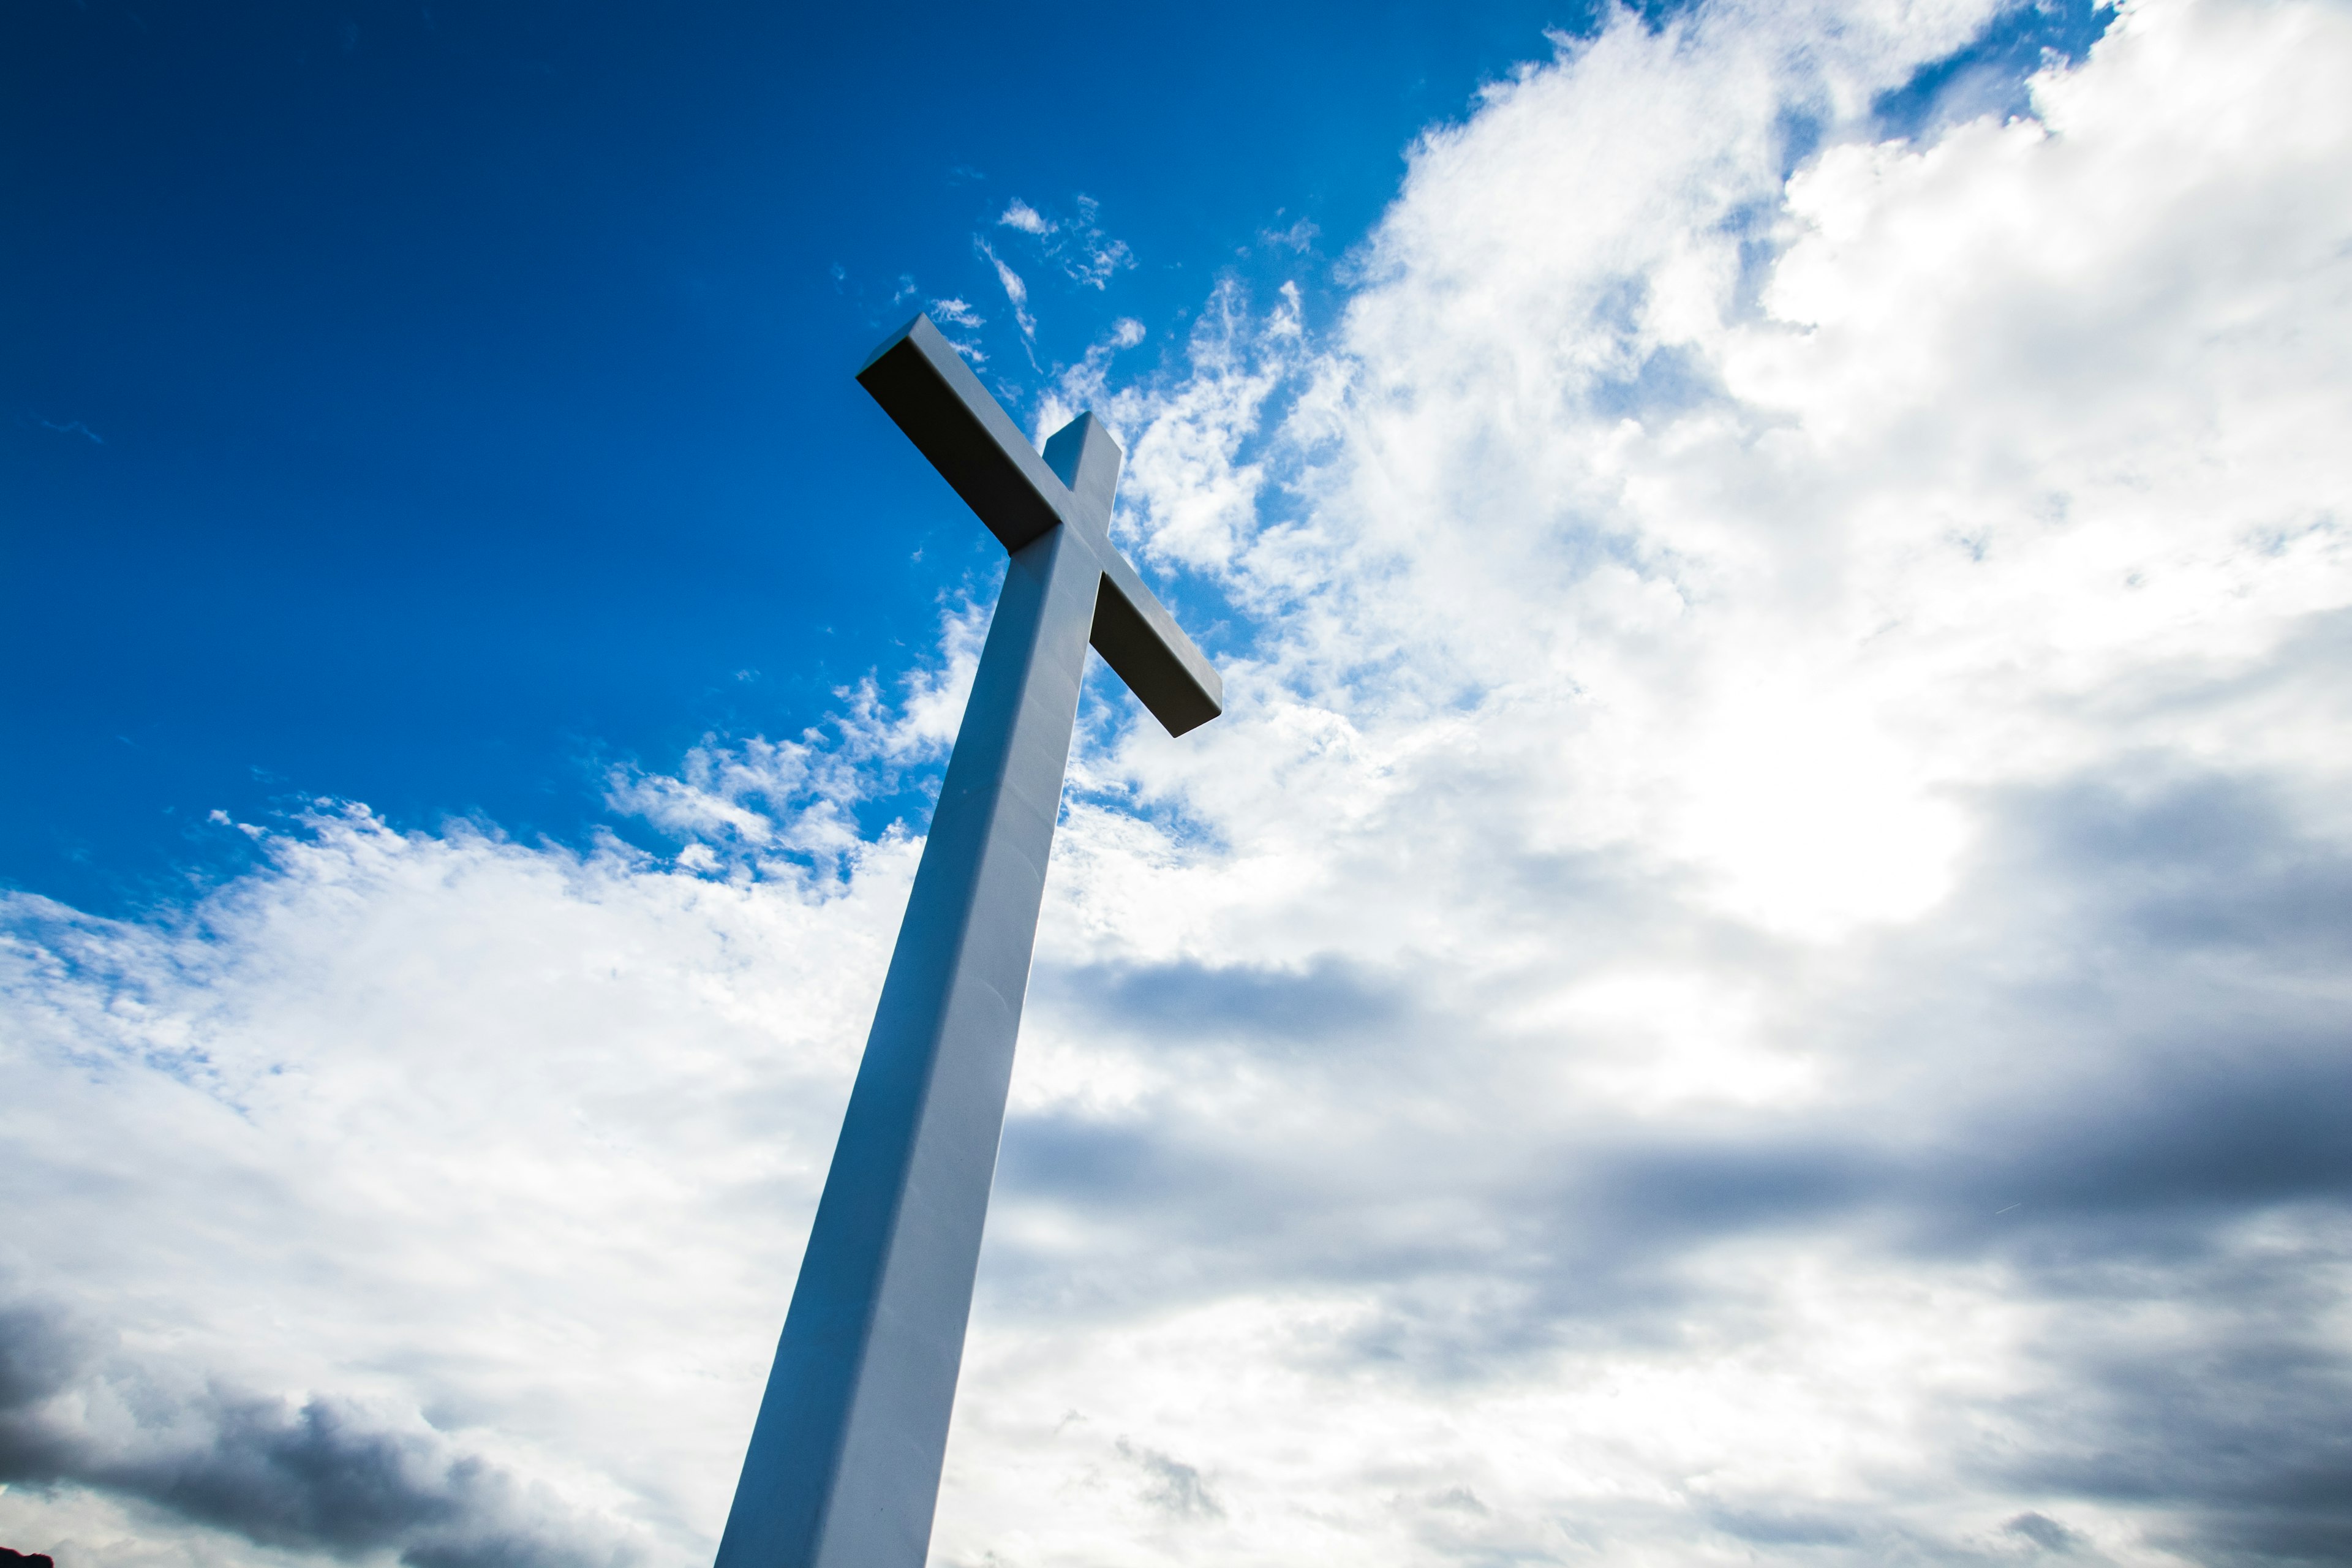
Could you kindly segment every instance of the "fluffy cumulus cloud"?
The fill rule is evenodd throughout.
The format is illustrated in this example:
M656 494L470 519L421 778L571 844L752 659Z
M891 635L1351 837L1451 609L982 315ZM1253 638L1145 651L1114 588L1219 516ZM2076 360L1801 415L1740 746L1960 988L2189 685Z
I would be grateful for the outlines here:
M2300 1563L2352 1557L2352 16L2334 5L2145 0L2029 83L2023 114L1949 112L1892 140L1872 108L2000 21L1975 5L1710 6L1658 28L1625 17L1513 78L1422 144L1332 325L1310 330L1297 295L1213 300L1181 368L1104 402L1131 454L1121 533L1222 656L1233 711L1171 742L1097 676L1055 867L933 1556L948 1565L1577 1562ZM961 618L898 698L859 697L824 736L705 746L673 776L616 776L613 802L675 835L676 856L396 832L353 806L271 829L269 867L176 915L116 925L22 897L8 910L0 1533L88 1563L686 1563L711 1550L919 841L859 836L851 805L940 750L977 635Z

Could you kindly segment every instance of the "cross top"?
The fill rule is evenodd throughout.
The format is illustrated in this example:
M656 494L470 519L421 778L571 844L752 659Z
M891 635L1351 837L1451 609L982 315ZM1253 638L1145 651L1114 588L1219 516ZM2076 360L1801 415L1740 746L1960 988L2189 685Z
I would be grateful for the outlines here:
M1091 644L1173 736L1181 734L1222 712L1222 683L1216 672L1108 540L1108 526L1124 455L1092 412L1084 413L1050 437L1041 457L927 316L919 315L872 354L856 377L1011 553L1017 554L1057 527L1066 525L1090 545L1102 568L1102 588L1094 611Z

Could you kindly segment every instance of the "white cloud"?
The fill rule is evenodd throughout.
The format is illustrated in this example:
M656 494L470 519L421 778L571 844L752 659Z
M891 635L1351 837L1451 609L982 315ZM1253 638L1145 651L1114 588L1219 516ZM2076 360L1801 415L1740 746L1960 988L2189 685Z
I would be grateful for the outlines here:
M1075 199L1075 216L1060 218L1050 217L1015 197L997 221L999 226L1016 229L1036 239L1038 253L1057 266L1072 282L1105 291L1115 274L1138 265L1130 246L1106 232L1099 220L1099 203L1082 194Z
M997 221L1000 226L1009 226L1034 236L1045 236L1056 227L1026 203L1016 197L1012 199Z
M225 889L184 922L142 928L96 921L19 898L11 918L8 1284L40 1318L96 1344L6 1413L17 1448L59 1449L59 1471L143 1493L121 1477L182 1471L207 1454L267 1500L269 1467L242 1458L289 1417L265 1414L262 1438L235 1447L216 1436L224 1389L233 1410L365 1405L380 1438L415 1448L428 1504L433 1465L457 1462L544 1487L546 1561L596 1562L615 1548L667 1556L725 1504L724 1458L696 1429L753 1384L773 1315L764 1276L792 1268L795 1220L735 1237L730 1214L798 1212L813 1198L857 1033L911 862L903 840L866 847L843 887L780 880L737 886L663 869L616 847L579 857L469 835L399 837L359 812L272 837L273 869ZM0 1493L0 1531L21 1546L68 1537L75 1562L219 1561L205 1530L52 1512L39 1489ZM332 1519L274 1544L338 1546ZM698 1323L681 1356L661 1348L672 1321Z
M1073 280L1102 291L1118 271L1133 268L1138 263L1128 243L1106 233L1098 220L1098 204L1092 198L1081 195L1076 199L1077 216L1070 227L1072 233L1069 247L1059 255L1065 271Z
M1320 232L1319 226L1303 216L1281 230L1268 229L1261 231L1260 237L1264 243L1303 254L1309 250Z
M1286 286L1269 312L1255 318L1237 286L1229 281L1219 288L1197 324L1190 344L1190 373L1171 390L1132 392L1102 411L1115 429L1129 436L1124 500L1149 518L1149 549L1162 561L1212 571L1233 560L1242 538L1255 529L1267 479L1263 465L1243 460L1242 447L1256 433L1269 397L1305 364L1298 290ZM1253 598L1253 607L1268 611L1291 595L1285 584L1235 578L1233 586L1242 592L1272 590L1273 599Z
M991 263L1005 293L1024 338L1034 343L1037 323L1027 309L1029 293L1025 281L983 241L975 237L975 245L982 256Z
M1958 122L1919 145L1872 142L1867 105L1986 20L1966 6L1716 7L1656 34L1622 16L1422 143L1338 326L1317 338L1294 297L1217 294L1174 380L1112 395L1103 358L1082 386L1129 448L1120 532L1223 658L1233 711L1171 742L1097 674L1053 879L934 1554L941 1564L1539 1561L2287 1562L2339 1558L2352 1067L2342 1049L2352 890L2347 760L2352 301L2352 19L2324 5L2157 2L2127 7L2085 63L2036 79L2033 120ZM614 802L684 842L675 859L392 831L357 812L267 836L272 863L179 918L116 925L18 897L9 906L5 1269L44 1378L7 1384L0 1449L51 1454L52 1483L0 1492L0 1531L98 1563L236 1557L263 1521L163 1506L152 1456L272 1454L310 1407L339 1413L478 1554L526 1535L549 1562L710 1550L917 846L857 832L854 811L950 735L981 628L967 616L899 698L846 692L839 723L793 742L708 742L673 773L617 774ZM1822 152L1786 172L1791 115L1826 126ZM317 1562L337 1542L286 1525L272 1552ZM419 1545L397 1520L368 1549Z
M1108 331L1089 347L1077 363L1064 369L1050 390L1041 399L1032 425L1034 438L1041 449L1051 435L1080 413L1094 409L1106 421L1116 421L1119 401L1110 391L1109 377L1114 356L1142 342L1148 334L1140 321L1124 317L1114 320ZM1131 409L1138 405L1130 398L1126 405Z

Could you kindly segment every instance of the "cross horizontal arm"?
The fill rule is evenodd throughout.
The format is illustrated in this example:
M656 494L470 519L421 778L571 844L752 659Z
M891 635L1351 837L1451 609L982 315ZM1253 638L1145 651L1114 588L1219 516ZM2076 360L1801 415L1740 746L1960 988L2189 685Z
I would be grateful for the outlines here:
M919 316L873 353L856 378L1007 548L1014 553L1059 524L1069 521L1102 563L1102 581L1091 626L1090 643L1171 735L1181 735L1222 713L1222 681L1213 668L1107 538L1108 521L1119 463L1118 450L1091 416L1083 415L1048 443L1059 464L1039 455L926 314Z
M1069 492L927 316L919 315L871 355L856 378L1012 553L1017 552L1076 512Z
M1217 672L1121 555L1106 548L1103 583L1097 603L1090 640L1093 647L1172 736L1182 734L1222 714L1222 682Z

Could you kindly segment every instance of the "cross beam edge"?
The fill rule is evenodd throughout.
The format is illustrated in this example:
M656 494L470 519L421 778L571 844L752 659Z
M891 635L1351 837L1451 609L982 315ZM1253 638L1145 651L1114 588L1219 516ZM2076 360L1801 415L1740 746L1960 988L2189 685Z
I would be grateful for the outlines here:
M1062 521L1069 492L927 316L920 315L877 350L856 377L1011 552L1016 552Z
M1218 673L1121 555L1106 550L1107 562L1090 636L1091 645L1173 737L1181 735L1222 714L1222 681Z

